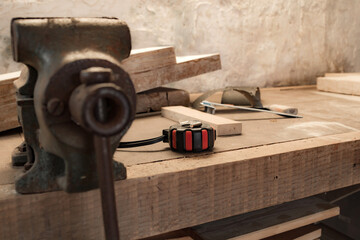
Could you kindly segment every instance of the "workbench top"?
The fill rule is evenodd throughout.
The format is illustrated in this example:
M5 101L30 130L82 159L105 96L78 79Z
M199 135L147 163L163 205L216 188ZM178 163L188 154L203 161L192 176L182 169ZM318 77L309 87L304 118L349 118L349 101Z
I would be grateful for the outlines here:
M218 137L213 151L199 154L183 154L172 152L166 143L158 143L153 145L130 149L120 149L115 154L114 159L125 163L128 173L128 179L115 183L121 239L131 239L149 236L200 224L332 190L360 183L360 97L320 92L313 87L261 89L263 105L279 104L297 107L302 118L286 118L266 113L230 111L216 111L218 115L241 121L243 125L243 134L236 136ZM100 196L98 190L75 194L60 192L26 195L15 194L13 185L15 177L21 173L21 169L11 168L10 161L11 152L22 140L21 133L17 130L0 133L0 222L10 225L0 229L0 239L16 239L27 235L26 239L103 239ZM174 122L159 116L137 118L122 141L140 140L158 136Z

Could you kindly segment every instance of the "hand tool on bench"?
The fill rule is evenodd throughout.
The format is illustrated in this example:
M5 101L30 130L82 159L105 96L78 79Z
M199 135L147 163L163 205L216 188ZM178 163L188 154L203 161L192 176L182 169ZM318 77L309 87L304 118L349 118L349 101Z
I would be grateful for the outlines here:
M127 178L124 164L111 160L120 140L130 126L135 116L136 96L133 84L127 72L120 67L120 62L129 56L131 48L130 28L125 23L113 18L14 18L11 23L13 57L15 61L23 63L28 67L21 74L20 79L15 82L19 119L22 126L25 140L20 150L16 148L13 154L13 164L28 162L26 171L15 183L16 191L20 193L36 193L59 190L63 190L69 193L83 192L100 187L106 240L119 240L116 206L113 181Z
M297 115L298 111L297 108L292 107L283 105L276 104L272 104L267 106L262 106L260 90L257 86L256 88L252 87L228 87L224 89L221 100L221 104L229 104L239 106L246 106L250 105L253 108L285 113L290 114ZM202 99L205 100L207 99Z
M215 105L225 107L235 108L244 110L260 112L265 112L277 114L286 117L301 118L301 116L297 116L297 108L274 104L266 107L264 107L261 101L260 89L252 87L227 87L209 91L204 93L195 100L192 105L195 108L201 108L201 106L205 106L205 111L214 114L215 112ZM214 103L205 100L219 91L222 91L221 104L223 105L218 105L221 103Z
M264 108L254 108L248 107L238 106L227 104L223 104L206 101L202 101L200 104L205 107L205 112L212 114L215 114L216 106L230 108L242 110L258 112L263 112L275 114L286 117L293 118L302 118L301 116L297 115L280 112L274 111Z

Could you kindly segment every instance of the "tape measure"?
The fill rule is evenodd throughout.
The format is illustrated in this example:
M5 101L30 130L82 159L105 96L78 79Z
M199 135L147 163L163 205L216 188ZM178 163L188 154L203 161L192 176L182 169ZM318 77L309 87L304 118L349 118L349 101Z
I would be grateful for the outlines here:
M163 130L163 134L168 136L168 140L170 147L173 151L182 152L199 152L209 150L213 148L216 137L216 131L210 125L204 124L198 121L188 121L175 125L171 126L169 129Z
M168 129L163 129L163 135L155 138L137 141L129 142L121 142L117 148L126 148L143 146L153 144L161 141L169 143L171 150L178 152L196 152L209 151L213 149L216 138L216 130L212 127L199 121L186 121L179 124L173 125Z

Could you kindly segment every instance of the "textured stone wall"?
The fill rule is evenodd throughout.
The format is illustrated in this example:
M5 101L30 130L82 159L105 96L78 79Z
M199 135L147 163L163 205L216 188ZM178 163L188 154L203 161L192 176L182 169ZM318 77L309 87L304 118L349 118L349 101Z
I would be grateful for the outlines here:
M316 77L328 71L360 71L360 14L360 5L358 0L272 0L157 0L0 0L0 73L17 70L20 66L11 60L9 25L11 17L62 16L90 17L95 16L114 16L126 21L131 28L133 48L137 48L160 45L175 45L177 55L201 54L219 52L222 60L223 70L179 82L170 86L183 88L193 92L226 86L278 86L308 84L314 84Z

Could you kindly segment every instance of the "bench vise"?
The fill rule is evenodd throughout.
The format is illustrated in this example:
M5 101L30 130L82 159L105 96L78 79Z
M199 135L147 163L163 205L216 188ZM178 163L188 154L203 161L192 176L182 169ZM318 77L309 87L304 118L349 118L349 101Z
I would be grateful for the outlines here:
M112 160L113 155L120 140L130 126L135 116L136 96L133 84L128 74L118 64L130 55L131 41L128 25L114 18L16 18L11 21L12 47L14 60L25 64L26 68L22 71L20 79L16 81L18 113L25 140L23 144L15 149L12 158L14 166L24 164L26 172L16 181L16 191L20 193L35 193L59 190L70 192L80 192L98 188L102 184L100 175L104 178L114 175L115 180L126 178L126 170L123 164Z

